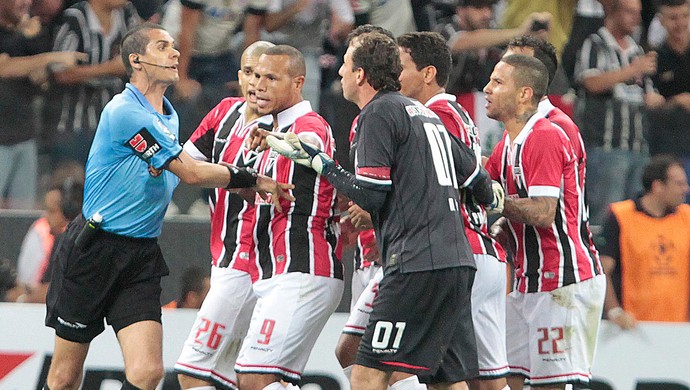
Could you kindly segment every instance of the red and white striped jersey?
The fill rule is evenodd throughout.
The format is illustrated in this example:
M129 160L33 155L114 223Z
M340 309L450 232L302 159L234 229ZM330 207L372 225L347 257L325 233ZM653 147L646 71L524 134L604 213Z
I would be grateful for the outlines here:
M262 153L258 166L259 172L279 182L295 184L292 193L296 199L294 203L281 199L282 212L278 212L270 203L270 195L268 200L263 200L257 196L257 231L268 233L256 236L259 249L259 277L263 279L289 272L300 272L341 279L343 278L343 268L340 260L339 231L337 227L336 192L333 186L323 177L310 168L297 164L273 151ZM334 156L335 144L330 126L323 118L313 111L308 101L303 101L277 114L278 132L312 133L320 143L319 148L330 156Z
M447 93L440 93L429 99L425 105L437 114L449 132L460 139L473 150L477 158L481 163L481 148L477 128L467 111L457 102L455 96ZM507 261L504 249L488 234L487 215L484 207L475 202L463 192L463 200L460 207L467 237L472 249L473 254L488 254L503 262Z
M256 264L259 255L255 240L256 230L256 207L246 202L237 194L222 188L215 188L209 198L211 213L211 224L210 247L213 266L228 267L249 273L255 282L259 274ZM215 163L221 161L241 167L257 167L261 154L244 148L244 142L252 126L260 123L271 127L273 119L270 115L249 122L244 114L246 107L244 98L226 98L207 114L185 145L183 149L195 159Z
M538 111L548 119L562 129L570 141L573 148L578 166L579 179L581 188L586 188L586 165L587 157L584 142L578 127L571 118L563 111L559 108L553 105L549 99L545 98L538 104ZM582 229L580 233L584 242L588 243L591 252L599 259L599 254L595 246L589 223L589 211L586 190L584 195L585 209L583 216Z
M557 288L586 280L603 272L598 255L582 237L585 210L584 193L579 176L579 169L571 143L564 131L537 112L528 121L515 140L511 140L507 132L494 150L487 164L487 169L493 180L501 180L508 198L549 197L558 197L555 220L549 228L541 228L510 221L511 240L515 255L516 290L522 292L534 292L551 291Z
M366 269L375 263L364 258L373 250L372 245L375 245L376 241L374 229L368 229L370 230L360 231L357 236L357 244L355 250L353 261L355 270L360 269ZM349 135L350 149L350 158L352 163L354 164L354 155L356 148L355 136L357 131L357 123L359 116L357 116L353 121Z

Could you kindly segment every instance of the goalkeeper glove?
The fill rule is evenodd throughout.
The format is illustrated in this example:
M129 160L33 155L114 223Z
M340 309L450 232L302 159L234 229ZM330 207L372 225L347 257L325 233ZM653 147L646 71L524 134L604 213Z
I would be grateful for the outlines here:
M486 206L486 209L489 214L501 214L504 208L505 196L504 190L502 186L499 182L492 180L492 190L494 198L491 204Z
M323 174L323 172L331 167L336 163L326 154L314 146L302 141L296 133L289 132L285 134L282 139L274 135L268 135L266 139L269 146L279 154L292 160L299 164L312 168L319 174Z

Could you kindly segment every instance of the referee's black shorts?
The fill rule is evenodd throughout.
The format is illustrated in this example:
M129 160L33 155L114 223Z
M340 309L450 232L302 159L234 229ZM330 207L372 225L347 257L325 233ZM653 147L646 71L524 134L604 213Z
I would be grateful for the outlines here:
M160 279L169 272L156 238L131 238L102 231L98 231L92 241L84 248L76 248L74 242L86 222L81 215L71 222L56 249L51 261L55 262L47 297L47 306L46 325L55 329L57 336L67 340L82 343L88 343L104 330L104 317L116 332L134 323L147 320L161 322L161 311L160 300L161 288Z
M416 374L422 383L453 383L479 376L476 343L471 313L471 291L476 269L469 267L459 267L422 272L402 273L395 267L388 268L379 286L379 294L375 300L372 313L359 347L356 364L389 372L396 371Z

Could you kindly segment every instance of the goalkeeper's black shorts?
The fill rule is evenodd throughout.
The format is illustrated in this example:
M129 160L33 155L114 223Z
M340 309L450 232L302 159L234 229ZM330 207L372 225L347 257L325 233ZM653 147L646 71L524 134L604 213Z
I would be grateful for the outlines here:
M117 333L121 329L134 323L147 320L160 322L161 316L160 298L161 292L160 278L169 273L156 239L131 238L102 231L98 231L91 243L83 248L76 248L74 242L86 222L81 215L71 222L56 249L51 261L55 262L47 297L47 306L46 325L55 329L58 337L83 344L89 342L104 330L104 317Z
M471 293L475 269L470 267L459 267L420 272L402 273L394 266L388 266L379 287L379 293L375 300L372 312L358 351L356 364L385 371L397 371L416 374L423 383L459 382L478 376L477 348L471 313Z

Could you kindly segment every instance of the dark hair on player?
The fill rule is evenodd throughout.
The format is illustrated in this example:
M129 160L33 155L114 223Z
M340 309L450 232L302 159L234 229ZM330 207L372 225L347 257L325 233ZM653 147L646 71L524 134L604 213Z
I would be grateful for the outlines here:
M451 54L445 40L439 33L433 32L414 32L401 35L397 40L398 45L402 48L407 50L416 65L418 71L427 66L434 66L436 69L436 81L439 86L445 87L448 82L450 70L452 62Z
M385 35L378 33L370 33L361 36L358 40L359 44L355 49L352 55L353 66L352 70L363 69L366 78L369 84L377 91L400 91L400 85L399 77L402 70L398 46L396 42L391 38Z

